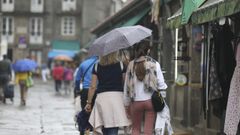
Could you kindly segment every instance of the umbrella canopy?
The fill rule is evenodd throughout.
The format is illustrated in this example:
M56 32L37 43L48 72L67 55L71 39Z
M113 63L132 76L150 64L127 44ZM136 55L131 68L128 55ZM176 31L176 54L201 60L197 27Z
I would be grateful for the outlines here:
M16 61L13 65L13 67L14 71L19 72L23 72L30 71L34 70L37 66L37 63L33 60L25 58L26 59L21 59Z
M113 30L96 39L90 47L89 50L89 55L94 55L103 56L108 54L119 50L125 48L129 47L152 35L152 30L149 29L145 27L138 25L134 26L130 26L113 29Z
M66 61L70 61L74 60L70 57L66 55L59 55L55 57L54 56L54 60Z

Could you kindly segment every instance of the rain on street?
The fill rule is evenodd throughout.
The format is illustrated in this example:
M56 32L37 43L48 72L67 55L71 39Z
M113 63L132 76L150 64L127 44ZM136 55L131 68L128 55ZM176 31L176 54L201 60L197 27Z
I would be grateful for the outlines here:
M28 96L26 106L20 106L20 101L19 86L15 85L15 91L14 104L8 98L6 104L0 104L0 134L3 135L75 135L80 134L75 127L74 118L73 120L74 113L74 109L73 98L72 94L66 95L65 94L63 89L61 89L61 94L55 94L54 85L52 81L48 81L47 83L43 83L42 81L37 79L35 82L34 87L31 87L28 92Z

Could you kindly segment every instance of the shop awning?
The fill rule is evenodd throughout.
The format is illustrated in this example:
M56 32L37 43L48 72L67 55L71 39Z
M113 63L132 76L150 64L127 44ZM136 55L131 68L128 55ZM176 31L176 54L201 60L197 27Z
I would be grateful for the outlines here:
M52 45L52 50L58 50L67 51L71 51L78 52L80 49L80 42L75 40L67 41L69 40L54 40L51 45Z
M143 9L139 12L132 16L126 19L126 18L122 20L118 23L116 23L106 29L103 30L98 34L99 36L104 34L109 31L115 28L117 28L127 26L132 26L137 24L144 16L148 14L151 9L151 7L149 6Z
M65 55L73 58L74 56L77 52L72 51L60 50L53 50L49 52L48 53L48 58L50 58L50 59L60 55Z
M59 55L65 55L70 57L74 57L74 56L78 51L79 53L80 47L80 42L75 40L70 40L72 41L66 40L55 40L53 41L52 41L51 45L52 49L49 53L48 51L48 58L53 58Z
M189 22L192 24L201 24L207 22L212 21L221 17L233 15L234 14L240 12L240 0L207 0L204 4L194 11L191 17ZM181 23L182 9L179 9L174 15L168 18L167 26L171 28L177 28L181 26Z
M134 16L128 20L126 20L114 26L114 28L122 27L127 26L132 26L136 24L148 13L149 13L149 12L151 8L152 7L148 7L144 9Z

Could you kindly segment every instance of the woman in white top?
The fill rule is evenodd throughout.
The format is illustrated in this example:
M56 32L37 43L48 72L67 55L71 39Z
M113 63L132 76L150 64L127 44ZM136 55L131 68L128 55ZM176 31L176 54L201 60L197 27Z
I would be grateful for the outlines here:
M146 41L141 41L136 47L136 58L129 63L128 68L126 74L124 89L124 102L126 111L128 115L132 120L132 135L140 135L141 129L141 124L143 116L144 114L144 135L152 135L154 129L154 125L156 117L156 113L153 108L151 100L151 96L154 90L166 89L167 87L166 83L164 82L164 78L161 70L160 65L157 61L150 57L148 55L150 51L150 47L148 42Z

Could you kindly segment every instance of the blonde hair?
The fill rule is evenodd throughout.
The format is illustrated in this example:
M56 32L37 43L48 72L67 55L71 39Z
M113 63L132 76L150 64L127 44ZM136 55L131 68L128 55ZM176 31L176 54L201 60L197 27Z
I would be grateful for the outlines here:
M100 57L100 59L99 64L102 65L109 65L114 64L120 61L119 60L118 52L114 52L112 53L111 53L107 55Z

